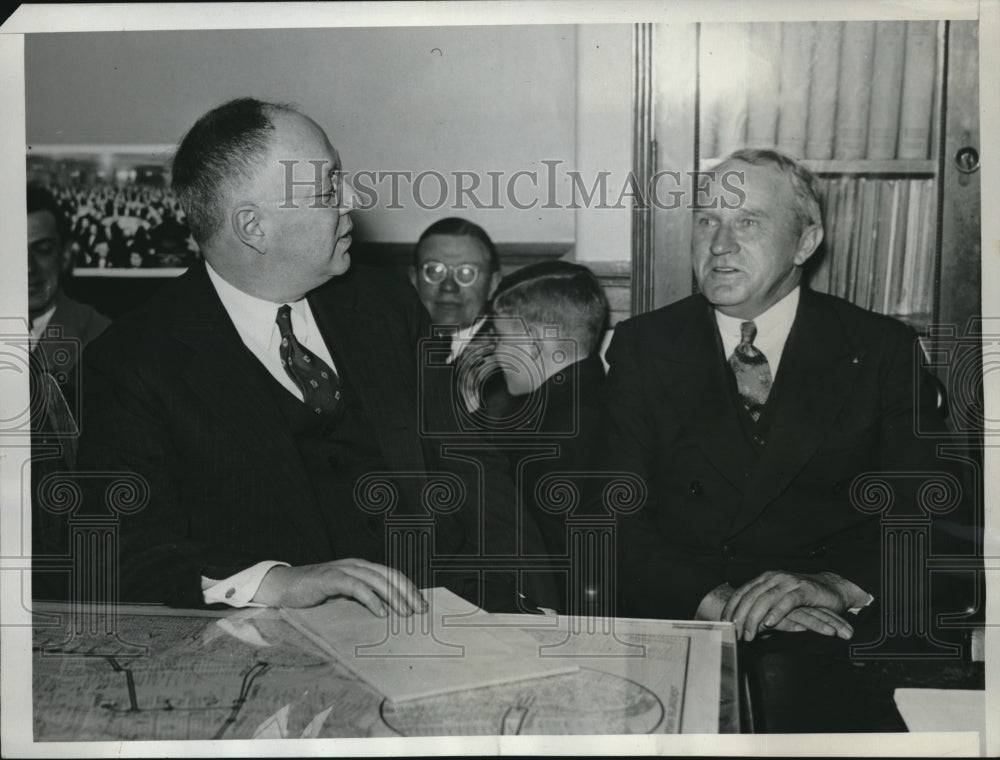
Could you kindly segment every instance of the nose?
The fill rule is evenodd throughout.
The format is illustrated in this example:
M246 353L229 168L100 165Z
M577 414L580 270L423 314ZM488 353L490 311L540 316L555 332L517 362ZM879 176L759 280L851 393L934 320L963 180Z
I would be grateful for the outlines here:
M454 277L454 273L450 268L441 284L441 289L447 292L458 292L460 289Z
M712 238L710 249L712 254L717 255L721 255L739 250L739 246L735 236L729 224L719 224Z

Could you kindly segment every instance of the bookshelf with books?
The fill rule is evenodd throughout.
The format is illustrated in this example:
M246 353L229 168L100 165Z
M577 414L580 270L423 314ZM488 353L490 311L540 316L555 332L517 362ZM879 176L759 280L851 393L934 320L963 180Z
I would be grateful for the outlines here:
M730 152L741 147L774 148L803 162L819 176L825 229L824 241L808 268L811 287L846 298L860 306L897 317L923 330L935 319L939 165L936 149L942 104L941 80L945 46L945 23L933 21L848 21L729 24L701 24L698 33L699 102L698 169L708 170Z
M981 232L979 60L979 21L971 20L654 24L648 62L650 98L636 101L635 118L651 117L652 175L682 176L712 168L726 154L741 147L783 148L818 174L823 198L825 241L808 266L810 285L906 321L917 329L935 372L945 383L956 366L978 366L984 325L981 300ZM676 202L648 208L649 249L633 249L632 266L645 265L650 271L646 292L632 302L662 306L688 296L696 289L690 259L694 181ZM981 384L963 368L961 387L948 398L956 426L981 424ZM787 71L798 60L802 71Z

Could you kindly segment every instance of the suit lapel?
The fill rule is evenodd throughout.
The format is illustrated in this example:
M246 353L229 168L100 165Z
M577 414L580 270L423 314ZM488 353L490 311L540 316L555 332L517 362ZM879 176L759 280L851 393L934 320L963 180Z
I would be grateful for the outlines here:
M292 434L266 383L260 364L246 348L211 284L202 264L185 275L185 288L179 296L174 321L174 336L193 351L192 361L182 370L182 377L192 391L203 399L233 433L232 444L234 448L244 448L257 459L266 458L274 479L275 493L281 495L275 508L286 508L290 517L298 523L304 541L311 544L320 557L329 555L331 548L326 539L326 528Z
M674 401L674 407L706 458L738 489L745 488L744 466L747 456L747 449L730 386L729 368L723 358L723 349L712 309L706 301L699 299L699 308L690 319L684 320L670 352L660 366L660 386Z
M844 332L835 314L807 289L803 288L797 315L784 349L774 390L768 404L773 415L767 435L768 442L762 453L752 482L745 495L744 507L735 530L745 528L791 482L820 446L848 401L859 370L865 360Z
M311 294L309 300L315 319L338 365L338 371L344 372L361 402L388 467L395 471L424 471L424 459L418 443L419 435L399 435L416 424L415 405L415 390L408 391L399 381L402 370L398 351L416 351L416 347L401 347L383 316L360 298L356 287L351 287L349 276L335 281Z

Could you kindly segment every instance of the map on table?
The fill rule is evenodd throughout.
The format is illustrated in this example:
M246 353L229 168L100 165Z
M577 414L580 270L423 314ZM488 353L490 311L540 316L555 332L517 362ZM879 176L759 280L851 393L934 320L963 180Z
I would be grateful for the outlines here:
M112 626L87 626L67 612L39 617L33 636L34 738L38 741L155 740L270 738L547 734L712 733L719 729L721 630L705 624L615 620L613 633L582 629L577 618L476 613L454 616L453 626L515 628L536 641L541 653L572 672L392 703L269 609L215 613L121 608ZM114 629L116 637L93 632Z
M269 610L250 610L219 618L179 614L119 614L116 625L118 636L68 635L67 624L34 628L34 734L36 741L161 740L248 738L255 735L292 737L325 736L358 737L388 733L377 716L381 697L328 657ZM327 715L320 726L314 721L326 711ZM279 724L270 719L285 710ZM270 725L270 733L257 731Z

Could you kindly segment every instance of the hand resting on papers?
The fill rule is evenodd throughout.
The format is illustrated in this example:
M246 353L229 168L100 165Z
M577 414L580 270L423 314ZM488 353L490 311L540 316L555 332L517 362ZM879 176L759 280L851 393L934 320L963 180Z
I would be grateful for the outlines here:
M253 598L253 602L275 607L311 607L336 597L349 597L361 603L374 614L384 618L388 613L387 605L400 615L405 616L426 610L428 604L414 584L402 573L386 566L360 559L344 559L319 564L294 567L277 566L268 571Z
M770 630L792 632L811 631L824 635L850 639L853 635L853 628L841 615L850 608L867 604L867 595L850 581L830 572L810 574L768 571L735 589L724 583L705 596L695 616L700 619L731 621L735 624L737 637L750 641L758 634Z

